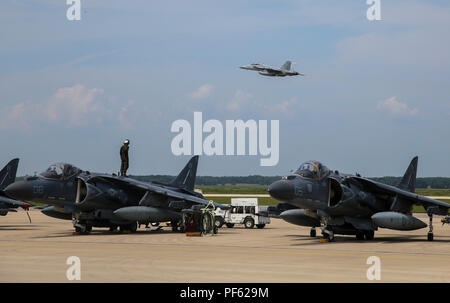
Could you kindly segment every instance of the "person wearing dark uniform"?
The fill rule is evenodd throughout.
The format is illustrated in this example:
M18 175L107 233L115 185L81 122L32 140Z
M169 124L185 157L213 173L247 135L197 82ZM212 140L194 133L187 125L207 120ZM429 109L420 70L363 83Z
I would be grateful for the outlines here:
M126 172L129 166L129 160L128 155L129 145L130 141L128 139L124 141L124 143L120 149L121 164L120 175L127 177Z

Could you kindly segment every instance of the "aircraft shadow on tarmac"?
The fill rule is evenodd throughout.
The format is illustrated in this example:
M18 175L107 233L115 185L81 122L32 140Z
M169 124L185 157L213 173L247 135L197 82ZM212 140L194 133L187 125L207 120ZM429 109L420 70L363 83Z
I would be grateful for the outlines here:
M112 232L107 230L94 230L88 234L77 234L71 231L62 232L56 233L50 235L34 237L34 238L39 239L53 238L76 237L81 237L104 236L118 236L123 235L144 236L148 236L153 235L151 236L161 235L180 234L168 229L160 229L154 228L156 229L141 229L133 233L127 232L122 232L116 231Z
M397 243L420 242L429 242L425 236L421 235L406 235L402 236L384 236L376 237L372 240L368 241L364 240L356 240L355 237L347 236L336 236L334 241L329 243L359 243L363 244L376 243ZM309 235L286 235L286 237L296 238L294 239L300 243L292 244L292 246L314 245L319 244L324 245L320 241L320 237L311 238ZM450 243L450 236L439 236L435 237L433 242Z
M23 225L0 225L0 231L5 230L10 230L8 231L15 230L35 230L42 226L38 225L30 225L25 224Z
M57 238L60 237L62 238L67 237L78 237L101 236L127 235L140 236L146 236L153 235L151 236L161 235L180 234L169 229L165 229L161 228L161 229L154 228L152 229L142 229L138 230L134 233L122 232L117 231L111 232L107 230L94 230L88 234L75 234L71 231L55 233L50 235L45 236L41 236L33 237L36 239ZM239 234L233 229L220 229L218 234L214 236Z

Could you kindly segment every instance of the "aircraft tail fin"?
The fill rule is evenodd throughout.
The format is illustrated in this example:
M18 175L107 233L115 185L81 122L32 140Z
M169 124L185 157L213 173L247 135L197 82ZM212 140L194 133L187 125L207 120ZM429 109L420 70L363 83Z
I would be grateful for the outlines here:
M282 70L291 70L291 63L292 65L291 61L286 61L281 67Z
M19 160L18 158L11 160L0 172L0 190L2 190L15 181L18 166Z
M193 157L190 160L179 174L169 185L173 186L186 189L192 191L194 188L197 170L199 156L197 155Z
M416 187L416 178L418 162L418 158L416 155L411 161L401 181L397 187L401 189L406 190L410 192L414 192Z

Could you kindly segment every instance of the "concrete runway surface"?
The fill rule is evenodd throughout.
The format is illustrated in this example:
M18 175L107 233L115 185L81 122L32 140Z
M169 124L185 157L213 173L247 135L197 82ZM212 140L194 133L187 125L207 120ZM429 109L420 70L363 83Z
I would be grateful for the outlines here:
M309 229L289 224L276 218L265 229L221 228L218 235L201 237L188 237L180 233L172 233L168 227L158 231L141 228L134 234L111 233L104 229L94 229L90 235L72 235L72 223L47 217L35 209L29 213L34 221L30 224L24 212L12 213L0 218L0 282L68 282L66 272L70 265L65 265L68 256L78 256L81 261L81 282L372 282L367 279L366 273L371 265L365 264L369 256L378 256L381 261L381 282L450 282L450 226L440 224L440 217L435 218L435 242L426 241L427 228L409 232L393 231L382 229L375 233L375 241L357 241L354 236L336 236L336 242L320 243L319 238L309 238ZM417 214L419 218L427 222L427 215Z

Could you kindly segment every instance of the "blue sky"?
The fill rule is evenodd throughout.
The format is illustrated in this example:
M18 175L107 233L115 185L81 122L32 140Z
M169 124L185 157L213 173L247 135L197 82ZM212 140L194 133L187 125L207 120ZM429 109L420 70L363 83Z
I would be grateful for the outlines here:
M202 111L205 119L280 120L280 162L274 167L259 167L260 156L204 156L200 158L199 175L284 175L306 160L317 159L333 169L351 173L357 171L366 176L402 175L413 155L419 155L419 176L450 176L450 35L450 3L446 1L381 1L381 21L370 22L366 19L367 1L300 0L216 1L207 0L157 1L82 0L81 21L67 21L66 16L67 4L60 0L22 1L5 0L0 2L0 132L3 142L0 157L4 163L16 156L21 157L18 175L43 171L51 162L64 161L92 171L115 172L120 168L118 150L125 137L131 140L129 174L176 174L190 156L173 156L169 145L175 134L170 132L171 123L179 118L193 122L193 111ZM257 62L278 66L288 59L294 61L296 70L305 73L306 77L268 78L237 68L241 65Z

